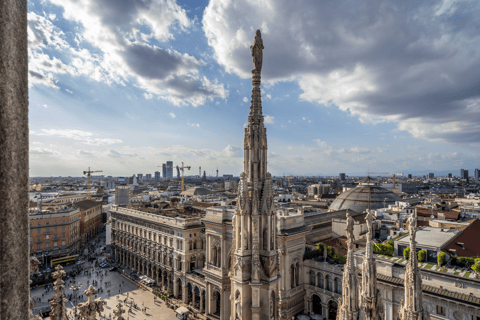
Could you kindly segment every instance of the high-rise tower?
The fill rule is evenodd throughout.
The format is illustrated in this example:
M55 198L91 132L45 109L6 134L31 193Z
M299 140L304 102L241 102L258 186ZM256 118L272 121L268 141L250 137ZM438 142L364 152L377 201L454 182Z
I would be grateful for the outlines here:
M252 81L253 85L248 125L245 130L244 151L244 172L240 174L240 180L238 190L237 206L233 220L233 239L232 248L233 261L231 273L231 300L232 306L231 319L278 319L277 308L277 302L278 294L276 220L271 176L267 171L267 140L262 111L260 85L263 54L263 42L260 31L257 29L253 47L251 45L251 52L255 68L252 72Z

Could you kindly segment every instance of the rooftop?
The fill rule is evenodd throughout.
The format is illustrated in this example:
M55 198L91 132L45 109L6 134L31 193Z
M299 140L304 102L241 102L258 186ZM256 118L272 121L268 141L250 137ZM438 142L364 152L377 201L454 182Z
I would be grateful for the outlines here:
M450 240L457 235L456 234L457 230L446 230L442 231L442 229L430 227L425 227L422 229L417 230L415 240L419 246L441 247ZM406 244L408 245L410 241L409 235L398 240L398 243Z
M90 200L85 200L74 203L81 211L86 210L102 205L102 202Z
M457 256L466 257L480 257L480 243L479 239L480 229L480 220L476 219L473 223L464 230L445 245L442 249L443 251L447 252L451 249L455 250Z

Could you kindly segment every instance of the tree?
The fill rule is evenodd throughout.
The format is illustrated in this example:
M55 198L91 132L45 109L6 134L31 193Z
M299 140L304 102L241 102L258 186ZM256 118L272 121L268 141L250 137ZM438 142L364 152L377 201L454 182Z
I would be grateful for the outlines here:
M446 255L444 252L442 252L438 255L437 260L437 261L439 265L443 265L445 263L445 259Z
M420 250L418 253L418 259L420 262L424 262L426 258L426 254L427 254L426 250Z
M409 258L410 252L410 247L406 247L403 252L403 256L407 259Z
M475 264L471 266L471 269L477 273L478 274L480 274L480 262L479 262L475 263Z
M323 243L318 243L317 246L317 250L321 251L322 253L323 251L323 249L326 245Z
M330 246L327 246L327 253L328 257L332 258L334 254L334 248Z

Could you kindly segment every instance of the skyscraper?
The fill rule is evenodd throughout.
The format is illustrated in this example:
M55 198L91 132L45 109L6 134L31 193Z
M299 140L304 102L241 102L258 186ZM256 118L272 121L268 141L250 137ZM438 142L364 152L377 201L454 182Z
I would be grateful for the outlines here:
M468 181L468 170L462 169L460 171L460 179L464 179Z
M160 181L160 172L156 171L154 174L154 178L156 182Z
M346 177L345 173L340 173L339 176L340 180L343 181L344 181Z
M146 173L145 178L147 181L151 180L152 175L151 174L147 174Z
M162 176L165 180L167 178L167 174L166 165L164 162L162 165Z
M143 174L139 173L138 175L137 173L138 181L144 180L143 179Z
M167 178L173 178L173 161L167 161L166 164L166 174Z
M257 29L254 44L251 49L255 67L252 71L252 98L247 128L245 128L244 161L244 171L240 176L236 211L232 219L233 231L232 252L233 258L231 282L232 302L232 319L273 319L278 306L278 277L276 221L271 174L267 172L267 139L262 110L260 85L261 79L263 41L259 30Z
M427 175L427 179L432 180L434 179L434 173L428 173Z
M479 169L475 169L474 176L475 180L478 181L480 180L480 171Z

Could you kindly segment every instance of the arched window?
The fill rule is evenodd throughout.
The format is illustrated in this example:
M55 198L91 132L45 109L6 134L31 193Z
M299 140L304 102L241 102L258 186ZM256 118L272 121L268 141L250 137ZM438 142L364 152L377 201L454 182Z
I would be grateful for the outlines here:
M197 241L193 242L193 249L197 249L197 242L195 242Z
M310 271L310 285L315 286L316 284L315 273L314 271Z
M291 288L294 288L296 286L295 283L295 266L296 265L292 264L290 270L291 284Z
M318 273L317 276L317 286L323 289L324 287L324 278L322 273Z
M300 285L300 281L299 277L300 271L300 266L299 262L296 263L295 272L296 270L295 276L296 282L296 286Z
M327 280L328 290L333 292L334 290L334 286L333 288L334 283L333 282L333 278L329 275L327 275Z
M338 294L342 294L342 280L341 278L337 278L337 292Z

